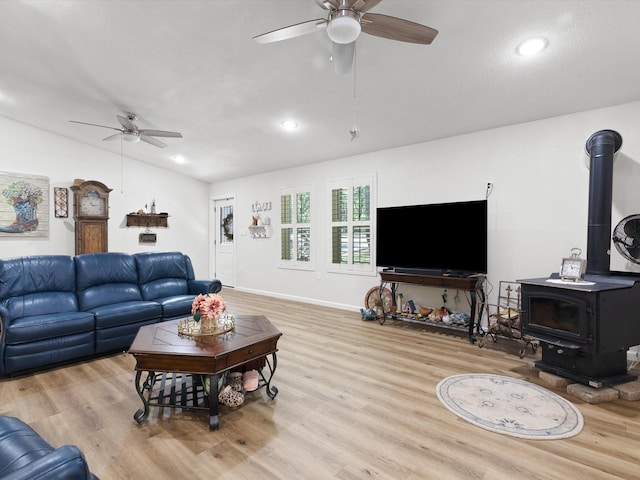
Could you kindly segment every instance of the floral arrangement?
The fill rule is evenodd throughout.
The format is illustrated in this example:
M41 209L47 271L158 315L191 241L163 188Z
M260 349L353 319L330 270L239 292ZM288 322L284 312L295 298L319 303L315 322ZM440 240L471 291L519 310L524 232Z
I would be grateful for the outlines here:
M2 192L3 196L7 199L8 203L13 205L23 201L30 200L31 203L36 204L41 203L43 193L41 188L30 182L22 180L11 182Z
M193 300L192 309L193 318L197 323L202 319L214 320L226 311L226 303L220 295L216 294L205 294L207 295L200 294Z

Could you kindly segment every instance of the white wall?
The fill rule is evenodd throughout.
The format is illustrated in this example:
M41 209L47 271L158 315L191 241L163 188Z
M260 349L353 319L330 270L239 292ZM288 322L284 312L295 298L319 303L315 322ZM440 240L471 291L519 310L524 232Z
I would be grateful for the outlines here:
M378 205L383 206L483 199L488 181L495 185L489 200L489 289L497 290L498 281L547 276L558 269L561 258L568 255L572 247L580 247L586 255L588 197L588 157L583 149L589 135L603 129L615 129L623 136L623 145L615 160L613 226L624 216L640 212L640 190L636 186L640 177L640 137L638 133L640 102L633 103L384 151L208 185L125 157L122 166L119 156L0 117L0 171L49 176L51 205L54 186L70 186L75 178L101 181L113 189L110 199L109 243L111 251L178 250L191 255L199 279L215 275L209 272L209 198L236 197L237 289L358 310L368 289L379 283L379 277L328 273L327 230L328 181L337 178L376 173ZM297 271L278 268L279 243L278 228L280 186L313 185L314 245L314 271ZM49 238L0 238L0 258L39 254L74 254L73 219L55 219L51 206ZM125 227L125 215L156 198L158 211L169 211L169 228L153 229L158 235L157 245L139 245L138 236L144 229ZM274 235L268 239L252 239L248 234L253 202L272 202L271 218ZM423 288L411 293L418 302L428 305L438 305L441 292ZM427 239L408 234L405 241L409 248L429 248ZM612 269L631 269L615 250L612 254ZM464 234L464 223L452 222L451 233ZM464 295L460 295L460 310L465 310ZM449 292L450 302L456 293Z
M496 295L499 281L548 276L558 270L562 257L569 256L572 247L580 247L586 257L589 163L584 144L591 134L603 129L614 129L623 136L623 145L615 160L613 226L625 215L640 212L640 138L638 127L640 116L640 101L618 106L496 129L297 168L213 184L210 191L211 197L235 196L238 270L236 287L249 291L354 309L362 306L365 292L380 281L378 276L340 275L326 272L330 257L327 251L327 182L332 179L377 172L378 206L386 206L484 199L488 181L495 185L489 199L488 290ZM314 241L315 267L311 272L279 269L278 204L280 187L313 184ZM252 216L251 205L257 201L271 201L274 207L271 213L274 235L268 239L252 239L245 233ZM411 293L423 304L440 305L442 292L424 288ZM473 242L473 232L465 232L463 219L453 219L448 233L434 227L432 234L468 235ZM428 238L413 236L408 232L405 241L408 248L428 248ZM630 269L615 250L612 254L612 268L620 270ZM460 291L460 310L465 310L465 298ZM456 292L449 291L450 303Z
M98 180L114 190L110 193L109 250L131 253L142 251L181 251L191 256L197 278L209 278L208 205L208 184L157 168L126 157L121 161L120 156L0 117L0 171L23 174L48 176L50 183L49 236L45 238L0 236L0 258L42 254L74 255L74 224L71 210L73 194L69 191L70 215L67 219L55 218L53 211L53 187L69 187L75 179ZM155 197L158 212L169 212L169 228L157 228L150 230L157 234L157 244L140 244L137 236L146 229L135 227L126 227L126 214L150 204ZM146 144L141 147L155 148Z

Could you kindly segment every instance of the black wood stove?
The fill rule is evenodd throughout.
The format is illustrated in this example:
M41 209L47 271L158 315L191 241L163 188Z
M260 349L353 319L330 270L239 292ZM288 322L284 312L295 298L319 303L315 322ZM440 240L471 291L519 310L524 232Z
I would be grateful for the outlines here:
M576 282L561 281L559 274L552 274L550 278L520 280L522 304L521 327L524 334L540 341L542 349L542 359L534 363L537 368L598 388L635 380L636 376L628 374L626 353L629 347L640 344L640 274L610 271L610 255L613 159L622 144L622 137L613 130L603 130L593 134L587 141L586 148L590 156L590 172L587 253L587 267L584 281Z

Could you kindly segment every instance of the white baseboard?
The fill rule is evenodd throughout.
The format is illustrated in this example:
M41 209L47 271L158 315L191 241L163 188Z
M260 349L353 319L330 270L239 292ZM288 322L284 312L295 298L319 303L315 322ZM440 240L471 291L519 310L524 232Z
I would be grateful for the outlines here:
M361 307L332 302L328 302L305 297L282 294L273 292L240 287L233 287L235 290L249 293L294 301L333 308L355 312L359 312Z

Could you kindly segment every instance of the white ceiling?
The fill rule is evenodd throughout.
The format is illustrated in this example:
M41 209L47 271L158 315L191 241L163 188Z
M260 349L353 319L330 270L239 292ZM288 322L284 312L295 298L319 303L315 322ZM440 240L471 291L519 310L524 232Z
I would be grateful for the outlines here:
M102 141L114 131L68 122L73 120L118 127L116 115L129 111L139 114L138 127L182 132L183 139L162 139L169 147L161 149L145 143L122 143L123 155L208 181L228 179L322 161L617 104L640 100L640 1L386 0L370 10L427 25L440 31L431 45L408 44L362 34L357 42L355 74L337 75L330 64L331 45L324 31L277 43L258 45L251 37L285 26L325 16L325 12L312 0L149 0L1 1L0 6L0 115L120 154L121 141ZM516 44L533 35L548 37L549 47L538 57L526 58L515 55ZM283 132L280 121L294 117L301 126L294 132ZM175 155L185 156L187 167L174 164ZM355 124L361 134L352 142L350 132Z

